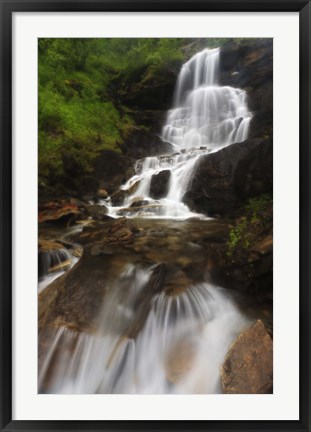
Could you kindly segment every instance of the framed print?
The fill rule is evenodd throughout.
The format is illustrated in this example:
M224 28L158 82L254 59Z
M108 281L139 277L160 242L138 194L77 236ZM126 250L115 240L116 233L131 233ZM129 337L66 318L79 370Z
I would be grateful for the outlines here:
M2 134L1 157L1 430L310 430L309 174L310 6L309 1L145 2L43 2L1 2L2 45L1 118Z

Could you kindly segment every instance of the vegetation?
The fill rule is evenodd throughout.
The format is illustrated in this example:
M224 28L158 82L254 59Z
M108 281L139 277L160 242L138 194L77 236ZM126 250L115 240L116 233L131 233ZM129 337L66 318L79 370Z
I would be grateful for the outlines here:
M244 215L238 221L234 227L229 231L229 239L227 245L227 257L233 257L235 251L239 248L247 250L253 243L253 241L257 239L258 232L263 230L268 219L270 219L270 211L272 211L273 197L269 194L263 194L257 197L249 199L249 200L242 211Z

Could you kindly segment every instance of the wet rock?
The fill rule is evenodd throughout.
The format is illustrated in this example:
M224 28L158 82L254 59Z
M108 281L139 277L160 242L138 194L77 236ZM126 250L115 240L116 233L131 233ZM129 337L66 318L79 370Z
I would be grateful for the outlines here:
M273 147L271 139L251 139L240 143L234 144L217 152L201 157L197 165L196 171L191 182L190 186L182 200L194 211L212 216L218 215L231 215L249 198L265 193L272 193L273 175Z
M83 207L87 206L87 203L76 198L70 198L69 203L70 204L76 206L80 208L85 208Z
M81 213L77 205L70 204L69 202L65 202L61 201L62 202L52 202L48 203L40 208L38 219L38 223L47 222L67 223L71 220L74 221Z
M104 205L90 205L86 207L86 211L89 216L96 220L101 220L105 218L107 214L108 210Z
M185 273L177 268L175 271L171 271L167 276L166 278L164 290L167 295L171 296L175 296L179 295L192 285L192 280L187 277L186 277Z
M105 189L102 188L98 189L98 190L96 194L98 198L104 199L108 198L108 193Z
M93 256L106 255L113 255L114 252L113 248L109 247L109 246L98 243L93 246L92 246L90 250L90 254Z
M126 190L119 190L111 195L110 198L114 206L121 206L123 203L125 199L125 198L129 196L129 192Z
M130 186L127 190L129 195L131 195L135 193L138 188L139 185L141 181L139 180L138 180Z
M130 208L135 207L139 207L146 206L150 203L149 202L148 200L145 200L141 197L136 197L136 199L135 197L130 205Z
M44 290L39 294L39 330L46 329L52 327L57 328L61 326L65 326L76 331L90 331L94 325L95 320L99 311L109 283L109 261L99 256L93 257L86 251L76 265L62 276L58 278Z
M152 213L159 214L159 213L163 207L163 206L155 204L149 204L151 205L135 206L131 206L128 208L120 209L117 213L117 215L122 216L131 216L135 214L140 215L148 213Z
M169 182L171 174L172 173L168 170L164 170L156 174L154 174L151 179L150 188L150 193L149 191L150 197L151 197L155 199L160 199L166 196L168 192L169 188Z
M273 385L273 344L270 336L261 320L258 320L250 329L240 335L232 345L226 356L224 363L221 369L222 386L225 393L234 394L261 394L272 393Z

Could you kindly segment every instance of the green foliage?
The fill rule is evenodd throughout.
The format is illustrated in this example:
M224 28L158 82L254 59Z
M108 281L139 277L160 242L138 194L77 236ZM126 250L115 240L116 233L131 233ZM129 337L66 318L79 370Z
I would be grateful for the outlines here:
M227 251L226 253L228 257L232 257L237 248L247 249L251 246L253 235L256 230L256 227L263 228L265 221L265 212L272 207L273 202L273 198L271 194L262 194L262 195L249 199L243 210L244 215L243 219L232 228L229 233L229 239L227 245Z
M249 248L249 241L247 237L247 230L249 225L249 221L245 218L242 222L238 223L235 227L230 230L229 235L229 240L227 246L227 256L231 257L233 253L237 246L240 245L245 248Z

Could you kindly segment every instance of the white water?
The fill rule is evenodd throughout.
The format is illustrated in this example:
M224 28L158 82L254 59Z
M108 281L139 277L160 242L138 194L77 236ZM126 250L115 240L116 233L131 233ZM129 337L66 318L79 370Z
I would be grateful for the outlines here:
M147 285L152 269L143 269L133 266L125 270L115 282L105 297L98 319L98 332L91 334L74 332L64 327L55 330L49 349L40 367L39 380L39 392L58 393L123 393L158 394L221 393L219 369L232 342L250 323L237 306L228 291L205 282L190 286L181 294L170 296L163 292L151 298L146 317L137 335L128 335L127 331L135 322L141 294ZM219 73L219 49L211 50L207 49L193 57L182 67L176 86L174 107L168 114L162 137L174 146L174 154L145 158L136 163L136 173L121 189L128 190L137 182L137 189L126 197L122 206L114 208L109 201L103 201L112 216L119 217L119 211L130 206L135 199L148 200L154 207L133 213L129 210L125 215L129 217L141 217L186 219L192 216L205 217L191 212L182 200L194 173L197 161L202 156L247 138L251 115L247 107L247 94L242 90L218 85L217 80ZM171 173L167 195L157 201L150 196L150 186L152 175L168 169Z
M247 139L251 116L247 106L247 93L243 90L226 86L218 86L217 81L219 73L219 61L220 49L206 49L192 57L181 69L175 91L175 107L168 113L162 136L163 140L172 144L175 152L170 155L148 157L137 162L136 167L136 174L121 188L126 191L138 181L138 188L126 198L122 206L116 207L109 205L109 215L116 217L120 215L120 210L126 208L138 197L148 202L155 207L142 209L139 213L130 211L121 214L130 217L142 216L147 217L186 219L194 216L205 217L191 212L187 206L182 202L183 197L188 188L195 171L196 163L201 156L214 152L233 143L241 142ZM152 176L164 170L170 170L170 175L168 192L165 197L155 200L150 196L150 184Z
M148 281L150 271L129 267L115 284L106 298L100 316L98 334L77 333L63 327L55 331L54 342L46 356L39 377L39 390L44 391L44 379L53 359L54 366L49 373L53 376L47 392L76 394L87 393L123 393L156 394L221 393L219 369L228 349L238 334L248 326L249 322L238 310L229 294L223 289L204 283L192 286L180 295L172 297L162 293L153 298L149 313L141 331L135 339L126 336L126 331L135 320L135 302ZM123 293L126 284L126 297Z

